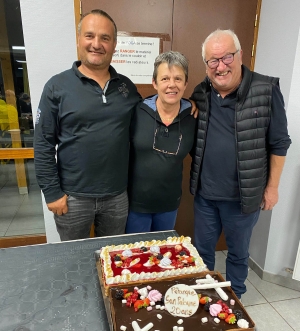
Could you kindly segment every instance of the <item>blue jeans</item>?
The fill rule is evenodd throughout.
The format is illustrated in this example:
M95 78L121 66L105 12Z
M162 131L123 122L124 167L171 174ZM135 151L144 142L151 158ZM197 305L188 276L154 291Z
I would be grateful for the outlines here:
M113 197L105 198L91 198L68 196L67 205L68 203L68 213L60 216L54 214L57 230L62 241L89 238L92 224L94 224L95 234L96 237L124 234L128 212L128 197L126 191L121 194Z
M240 202L236 201L231 202L227 201L218 201L208 200L203 198L197 194L194 201L194 241L197 249L204 262L210 270L214 270L215 262L215 248L223 228L228 250L226 261L226 280L231 281L231 286L238 298L247 291L244 283L248 274L248 261L249 255L248 251L253 228L257 222L260 213L260 209L253 213L249 214L242 214Z
M171 212L155 213L139 213L131 211L129 213L126 226L126 232L127 234L131 233L135 233L155 231L160 231L173 230L176 222L177 213L177 209Z

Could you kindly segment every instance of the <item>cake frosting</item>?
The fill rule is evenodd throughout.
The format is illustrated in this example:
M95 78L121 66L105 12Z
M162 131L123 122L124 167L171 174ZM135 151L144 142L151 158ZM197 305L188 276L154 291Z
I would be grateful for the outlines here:
M124 284L159 279L168 279L180 276L194 274L207 270L205 265L202 259L199 255L196 249L191 243L191 238L182 236L180 237L170 237L165 240L161 240L143 241L130 244L118 245L114 245L103 247L100 252L100 260L103 280L106 287L113 286L120 284Z
M194 285L199 277L188 276L175 280L162 280L155 282L145 282L139 283L134 286L124 286L112 287L109 291L110 310L108 312L111 316L115 331L124 329L131 330L138 325L140 330L149 325L149 331L162 330L194 330L211 331L215 330L222 331L239 331L246 330L255 331L255 325L246 311L229 287L224 289L228 297L228 301L220 303L220 298L214 289L206 289L196 290L198 296L210 298L209 302L202 304L200 300L195 313L188 317L179 317L171 314L167 307L167 301L172 302L172 298L168 298L168 293L172 287L178 287L184 284L187 286ZM232 325L230 321L226 321L222 315L215 316L221 305L225 307L229 305L236 319ZM139 294L132 302L128 298L129 304L122 303L117 293L124 291L124 297L135 297L134 291L139 292L145 295L142 301ZM219 273L209 272L216 280L222 281L222 277ZM210 309L205 306L207 305L217 308L214 313L210 315ZM144 289L151 284L151 290L147 293ZM154 300L154 293L156 298L162 297L159 300L151 304ZM230 305L230 300L234 300L234 304Z

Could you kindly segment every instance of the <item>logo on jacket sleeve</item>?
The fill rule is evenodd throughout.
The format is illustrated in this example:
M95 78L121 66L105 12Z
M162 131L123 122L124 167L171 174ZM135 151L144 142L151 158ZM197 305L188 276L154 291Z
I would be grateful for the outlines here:
M119 90L123 97L127 98L127 97L129 93L129 89L128 91L127 87L125 83L123 83L119 86L118 90Z
M38 107L37 111L35 124L38 124L39 122L40 117L41 113L41 111Z

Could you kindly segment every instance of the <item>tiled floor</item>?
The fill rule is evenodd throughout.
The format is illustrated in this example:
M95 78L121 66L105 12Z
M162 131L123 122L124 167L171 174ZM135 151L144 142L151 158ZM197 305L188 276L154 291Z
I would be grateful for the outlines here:
M256 331L300 331L300 292L267 282L261 279L255 272L250 269L247 280L246 279L247 292L242 297L242 301L247 311L255 323L256 325ZM216 253L216 263L215 270L219 271L225 279L225 267L226 251L220 251Z
M44 217L43 214L41 193L36 181L34 173L34 167L33 160L27 160L25 164L26 168L27 178L29 190L29 194L23 195L19 194L15 172L15 166L13 162L9 162L5 164L0 164L0 237L8 237L17 235L36 234L45 233Z

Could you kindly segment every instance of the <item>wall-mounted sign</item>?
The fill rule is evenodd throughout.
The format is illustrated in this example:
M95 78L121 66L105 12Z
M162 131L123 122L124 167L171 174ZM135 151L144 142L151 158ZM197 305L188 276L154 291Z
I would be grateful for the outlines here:
M142 37L131 37L118 36L116 51L113 56L111 64L118 72L126 76L132 80L136 84L152 84L152 77L154 65L154 60L159 54L160 38Z

